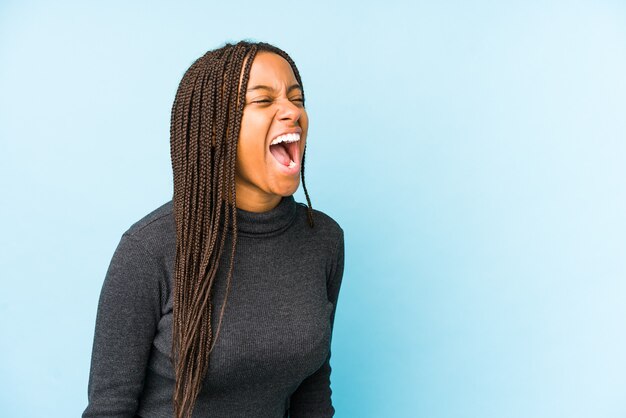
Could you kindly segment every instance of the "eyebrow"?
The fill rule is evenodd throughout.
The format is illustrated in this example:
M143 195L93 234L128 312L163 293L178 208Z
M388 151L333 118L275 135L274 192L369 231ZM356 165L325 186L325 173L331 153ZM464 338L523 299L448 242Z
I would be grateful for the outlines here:
M272 87L265 85L256 85L247 89L247 93L258 89L263 89L271 91L275 91ZM290 86L289 86L287 90L287 94L289 94L292 90L297 89L303 90L299 84L294 84Z

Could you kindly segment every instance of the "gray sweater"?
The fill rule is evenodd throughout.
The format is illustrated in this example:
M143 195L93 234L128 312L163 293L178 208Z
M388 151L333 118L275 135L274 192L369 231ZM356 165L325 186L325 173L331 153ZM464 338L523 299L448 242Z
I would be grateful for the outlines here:
M330 374L330 347L336 306L344 269L344 231L332 218L320 211L314 210L315 227L311 230L307 221L307 207L290 196L283 198L277 207L267 212L259 213L238 210L238 235L233 276L219 336L210 358L210 366L195 405L193 417L234 418L332 417L335 411L331 401ZM82 417L116 417L171 418L173 414L172 396L175 381L171 360L173 304L173 276L176 236L171 200L133 224L122 236L107 271L99 299L88 387L88 403ZM215 332L224 296L232 238L228 235L214 286L212 325Z

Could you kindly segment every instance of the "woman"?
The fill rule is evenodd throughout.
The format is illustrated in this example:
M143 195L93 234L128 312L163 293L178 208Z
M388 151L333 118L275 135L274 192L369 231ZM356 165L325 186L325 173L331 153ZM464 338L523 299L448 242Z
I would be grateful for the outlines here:
M344 268L344 236L342 228L330 217L312 207L304 182L304 162L308 125L302 82L295 64L285 52L269 44L243 41L210 51L193 63L181 80L171 112L171 152L174 182L173 198L135 223L122 235L106 275L99 300L88 389L89 403L82 417L172 417L333 417L330 382L330 346L336 306ZM308 205L294 201L301 177Z

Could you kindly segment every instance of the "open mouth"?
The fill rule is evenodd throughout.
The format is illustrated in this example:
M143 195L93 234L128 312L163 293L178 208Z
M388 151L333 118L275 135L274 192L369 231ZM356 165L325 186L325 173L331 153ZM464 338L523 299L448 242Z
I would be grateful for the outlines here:
M293 168L297 165L297 161L299 156L298 142L300 139L300 134L296 133L291 133L289 134L285 134L278 137L273 141L274 145L270 145L270 152L279 164L289 168Z

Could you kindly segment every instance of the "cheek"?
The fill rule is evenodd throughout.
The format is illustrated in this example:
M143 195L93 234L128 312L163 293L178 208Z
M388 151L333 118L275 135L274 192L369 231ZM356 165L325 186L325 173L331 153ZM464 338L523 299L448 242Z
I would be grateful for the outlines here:
M306 139L308 139L308 131L309 121L308 116L305 111L302 116L300 121L300 125L303 130L304 133L305 131L305 142L306 144Z
M252 113L244 113L242 119L237 148L237 159L238 163L244 171L249 171L265 159L265 144L269 126L267 119L258 114Z
M251 144L255 142L257 143L260 141L264 142L267 135L271 120L268 121L268 117L256 112L243 112L239 138L239 143L244 143Z
M308 130L309 118L306 109L303 109L302 113L300 117L299 124L303 130Z

